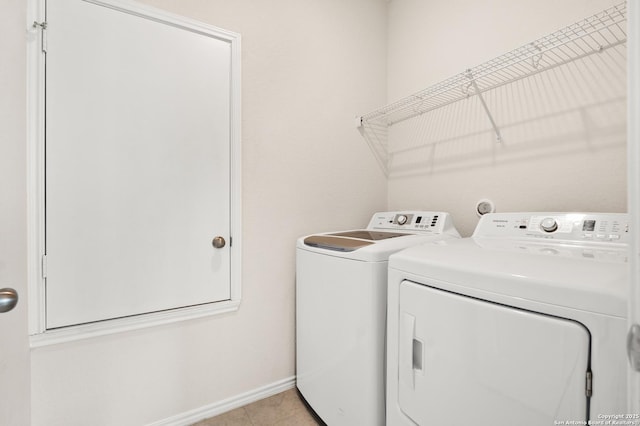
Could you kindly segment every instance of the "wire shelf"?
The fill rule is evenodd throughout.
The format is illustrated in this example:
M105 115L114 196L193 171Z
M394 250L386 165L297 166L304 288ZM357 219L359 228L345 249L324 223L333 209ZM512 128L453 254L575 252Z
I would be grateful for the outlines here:
M501 140L500 131L482 97L483 93L528 77L569 63L616 46L626 43L626 1L578 22L463 72L409 96L366 114L358 117L357 124L386 173L385 165L388 160L386 149L386 128L473 96L478 96L495 132L497 140Z

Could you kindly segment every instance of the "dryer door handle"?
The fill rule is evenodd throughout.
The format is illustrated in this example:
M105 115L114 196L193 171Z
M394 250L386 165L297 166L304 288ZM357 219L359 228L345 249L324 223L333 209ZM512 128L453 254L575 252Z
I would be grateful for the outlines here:
M403 311L400 323L399 338L399 377L400 383L414 390L416 374L422 374L423 370L424 358L423 343L415 337L415 317Z
M629 361L631 368L635 371L640 371L640 325L634 323L628 331L627 340L627 353Z

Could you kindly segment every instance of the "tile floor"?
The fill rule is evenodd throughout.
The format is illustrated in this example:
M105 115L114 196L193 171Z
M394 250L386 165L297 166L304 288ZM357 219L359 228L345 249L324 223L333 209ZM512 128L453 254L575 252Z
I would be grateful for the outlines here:
M324 424L312 414L302 400L295 388L286 391L242 407L233 410L215 417L209 418L196 423L191 426L316 426Z

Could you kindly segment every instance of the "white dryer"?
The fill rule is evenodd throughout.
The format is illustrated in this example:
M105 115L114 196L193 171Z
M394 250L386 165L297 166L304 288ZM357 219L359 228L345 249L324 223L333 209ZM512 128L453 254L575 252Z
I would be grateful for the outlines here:
M625 412L626 394L626 367L625 348L628 284L628 216L624 214L503 213L483 215L471 238L445 241L407 249L390 257L389 268L387 376L387 425L451 425L472 424L477 426L583 424Z
M385 421L384 382L384 363L386 316L387 262L390 254L410 246L436 240L459 238L449 215L443 212L406 211L375 213L366 229L312 235L298 239L296 266L296 362L297 386L303 397L323 421L332 426L347 425L383 425Z

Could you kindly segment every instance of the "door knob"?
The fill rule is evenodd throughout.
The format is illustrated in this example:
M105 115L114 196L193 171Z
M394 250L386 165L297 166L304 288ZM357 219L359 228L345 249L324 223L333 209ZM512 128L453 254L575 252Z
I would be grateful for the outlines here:
M215 236L217 237L213 238L212 244L215 248L219 249L224 247L226 243L225 239L221 236Z
M17 305L18 301L18 293L14 289L10 288L2 288L0 291L0 313L7 312L11 310Z

